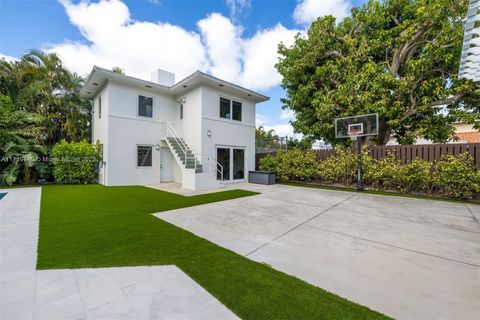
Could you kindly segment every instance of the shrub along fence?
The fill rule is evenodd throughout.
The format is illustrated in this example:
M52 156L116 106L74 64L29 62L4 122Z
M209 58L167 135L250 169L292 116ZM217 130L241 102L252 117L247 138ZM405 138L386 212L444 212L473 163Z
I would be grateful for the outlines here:
M420 145L407 145L385 146L370 146L365 149L373 159L378 160L385 158L388 155L393 155L398 160L403 163L409 163L418 158L430 162L434 162L440 160L445 155L450 154L456 156L468 152L471 156L475 167L480 167L480 143L474 143L470 144L442 144ZM336 150L316 150L315 154L317 161L325 160L331 155L335 154ZM274 153L256 153L256 168L259 169L260 159L270 154L276 154Z
M480 192L480 168L474 166L472 156L468 151L455 155L446 152L437 160L430 162L418 157L407 162L397 158L396 153L385 154L382 158L376 159L371 156L369 149L364 149L363 157L364 175L364 183L369 189L384 190L392 190L401 192L434 195L451 198L469 199ZM259 169L264 170L276 171L278 178L283 181L301 181L328 185L351 186L356 182L357 154L348 149L338 149L323 160L317 158L318 154L313 151L304 152L297 149L265 156L260 161Z

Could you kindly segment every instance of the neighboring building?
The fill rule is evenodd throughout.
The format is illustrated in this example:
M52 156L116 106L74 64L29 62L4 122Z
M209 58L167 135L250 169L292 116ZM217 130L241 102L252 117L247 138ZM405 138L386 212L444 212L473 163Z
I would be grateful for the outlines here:
M476 82L480 82L480 0L470 0L465 23L465 28L459 74L459 78L468 79ZM457 142L476 143L480 143L480 132L472 127L474 126L459 123L455 125L456 127L456 132L454 136L460 140Z
M465 31L464 35L459 74L459 78L469 79L475 81L475 82L480 81L480 0L470 0L470 3L465 22Z
M198 71L175 84L175 74L161 70L153 72L151 82L116 73L94 66L81 93L82 97L93 101L94 108L92 128L92 142L99 141L103 146L103 162L99 174L99 183L107 185L138 185L157 184L161 182L180 182L183 188L194 190L214 188L229 182L241 182L246 180L247 172L255 169L255 115L256 103L267 101L268 97Z
M466 143L480 143L480 131L474 128L473 124L467 124L460 122L454 124L455 132L450 140L445 143L451 144ZM419 145L436 144L432 141L421 137L416 140L414 144ZM395 137L391 137L387 145L399 145Z
M457 123L454 125L456 130L455 131L454 137L458 139L455 143L480 143L480 131L476 130L471 124Z

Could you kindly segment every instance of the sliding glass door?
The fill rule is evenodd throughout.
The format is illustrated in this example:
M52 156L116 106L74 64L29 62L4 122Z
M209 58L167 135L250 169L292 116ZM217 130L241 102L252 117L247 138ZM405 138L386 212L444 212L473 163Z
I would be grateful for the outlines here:
M235 180L244 179L245 173L244 175L245 159L245 150L243 149L232 149L233 155L233 179Z
M219 167L217 171L217 180L226 180L230 180L230 148L217 148L217 161L220 166ZM223 176L222 178L222 174L223 172Z
M223 172L223 181L245 180L245 149L241 148L229 147L217 147L217 161L220 165L217 172L217 179L221 181L222 177L221 172Z

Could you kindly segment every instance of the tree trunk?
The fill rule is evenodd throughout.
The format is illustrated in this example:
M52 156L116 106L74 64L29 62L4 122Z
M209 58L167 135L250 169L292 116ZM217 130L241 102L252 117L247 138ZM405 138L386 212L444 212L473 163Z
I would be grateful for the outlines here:
M388 142L390 138L391 132L391 128L386 124L386 120L384 119L379 119L378 141L378 144L381 145L386 145Z

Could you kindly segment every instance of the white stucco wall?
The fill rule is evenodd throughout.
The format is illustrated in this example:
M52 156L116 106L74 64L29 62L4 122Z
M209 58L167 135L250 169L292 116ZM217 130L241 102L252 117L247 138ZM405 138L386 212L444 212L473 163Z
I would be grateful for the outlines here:
M154 184L160 182L160 152L155 149L155 145L160 145L160 140L164 138L164 121L171 121L175 119L177 105L173 97L160 94L151 90L141 88L131 87L110 81L107 86L109 99L108 103L110 107L108 111L108 136L107 181L107 185L137 185ZM137 145L152 145L152 167L137 167ZM138 95L149 96L153 98L153 118L138 117Z
M255 166L255 103L239 97L225 94L220 90L215 89L208 87L202 87L202 101L203 105L202 122L202 152L216 157L216 147L221 146L240 147L245 149L246 167L245 176L249 170L254 170ZM220 97L237 101L242 103L242 121L230 120L219 117L219 103ZM211 137L206 136L209 129L211 132Z
M184 98L186 103L183 103L183 118L181 121L177 115L176 120L176 126L179 135L183 137L189 148L195 153L201 153L202 143L201 144L202 138L200 134L201 130L202 98L202 88L196 88L183 95L180 99Z
M237 147L245 149L246 171L255 169L255 103L240 97L222 93L222 90L204 86L193 88L180 97L175 97L165 92L158 92L152 89L127 85L119 82L109 81L101 93L102 99L102 118L98 120L98 96L94 99L95 111L93 123L93 141L100 140L104 145L104 159L106 163L105 179L101 174L99 182L109 185L140 185L161 183L160 152L156 150L155 145L164 146L163 140L166 134L165 125L166 120L171 123L179 135L183 137L190 149L196 153L207 154L216 159L216 148L220 146ZM172 168L174 181L184 183L186 188L198 186L215 185L215 168L208 174L187 175L173 159ZM219 118L219 100L221 96L242 103L242 121ZM137 167L137 145L152 145L152 167ZM153 118L138 117L138 95L153 97ZM180 119L179 105L184 98L183 109L183 119ZM212 133L211 137L206 136L209 129ZM204 163L205 169L209 169L208 163Z
M103 161L108 161L108 114L109 98L108 89L109 89L108 85L104 87L93 101L92 129L92 143L96 143L97 141L103 145ZM107 173L104 166L100 166L99 175L98 179L100 184L105 184L108 178ZM99 101L100 97L102 101L102 107L101 118L99 118Z

